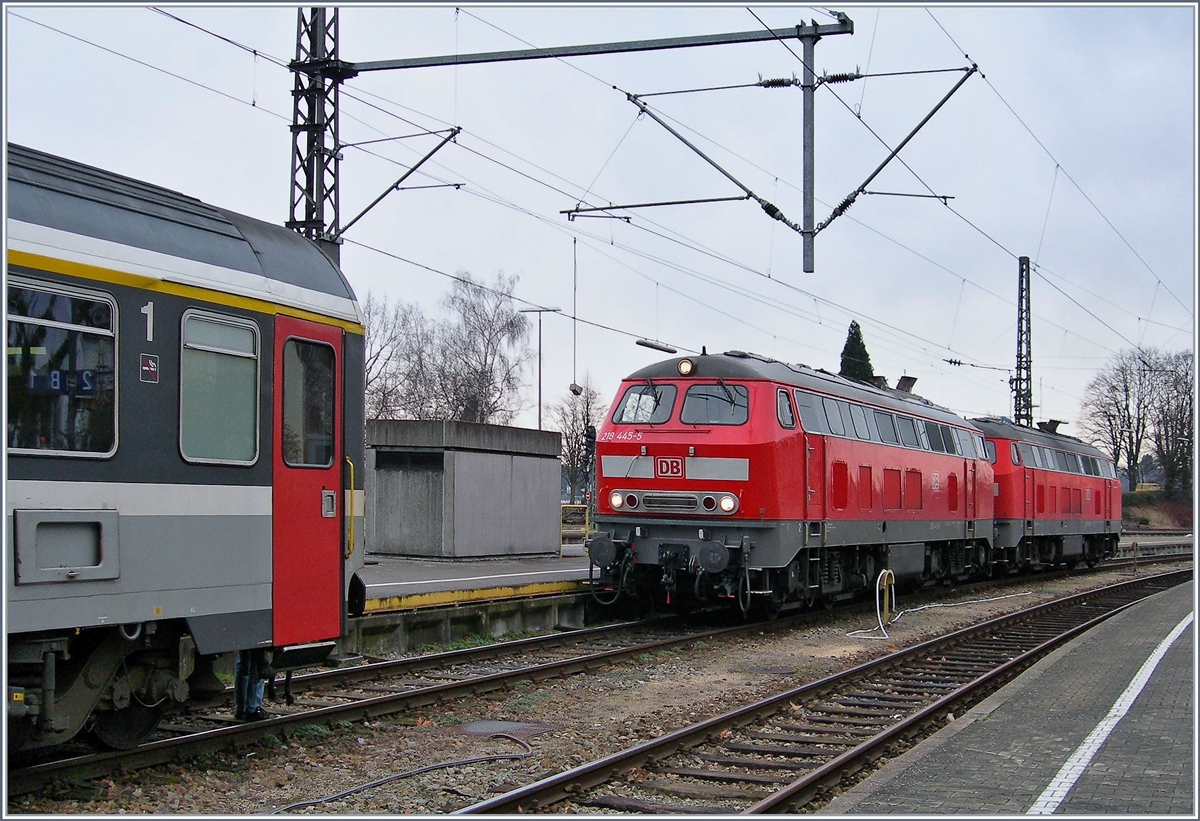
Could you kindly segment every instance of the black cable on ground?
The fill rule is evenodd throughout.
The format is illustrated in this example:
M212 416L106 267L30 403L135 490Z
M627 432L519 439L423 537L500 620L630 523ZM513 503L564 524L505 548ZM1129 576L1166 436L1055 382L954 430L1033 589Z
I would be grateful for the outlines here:
M494 733L488 739L502 738L515 742L524 747L524 752L519 754L500 754L440 763L401 773L392 775L322 798L295 803L273 810L269 814L277 814L296 809L318 805L344 798L356 793L402 779L437 769L481 763L490 761L512 759L521 759L532 755L533 749L523 740L505 733Z

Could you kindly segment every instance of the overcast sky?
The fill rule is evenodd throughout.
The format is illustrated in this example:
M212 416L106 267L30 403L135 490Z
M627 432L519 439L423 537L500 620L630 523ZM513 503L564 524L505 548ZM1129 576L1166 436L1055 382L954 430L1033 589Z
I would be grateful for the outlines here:
M393 193L346 233L341 265L361 301L370 293L437 313L457 271L491 282L499 271L517 275L520 306L558 307L543 322L543 391L547 407L587 378L610 401L622 377L664 355L634 345L643 336L689 351L747 350L836 372L849 321L859 321L877 375L918 377L915 392L965 415L1011 414L1010 373L1015 366L1018 256L1034 260L1032 330L1035 419L1061 418L1076 435L1084 386L1113 354L1136 345L1176 351L1193 348L1196 259L1196 7L1135 5L1102 7L838 6L854 21L854 34L824 37L816 46L816 72L880 74L980 67L846 212L816 238L816 272L802 273L801 237L748 201L618 211L631 221L561 215L571 207L740 196L739 188L630 102L626 95L741 85L802 74L798 41L537 61L369 73L344 83L340 138L349 144L459 126L464 130L405 184L464 184ZM295 7L158 7L193 26L146 8L4 6L6 139L170 188L276 224L289 219L292 76L277 64L295 58ZM351 62L745 31L834 22L824 6L523 7L441 5L347 7L340 10L340 57ZM728 173L798 223L801 218L801 90L751 87L646 98L648 105ZM819 223L870 174L961 78L962 71L880 77L823 86L816 91L816 218ZM441 138L427 135L344 149L341 193L343 226ZM536 322L532 323L524 403L517 424L537 426Z

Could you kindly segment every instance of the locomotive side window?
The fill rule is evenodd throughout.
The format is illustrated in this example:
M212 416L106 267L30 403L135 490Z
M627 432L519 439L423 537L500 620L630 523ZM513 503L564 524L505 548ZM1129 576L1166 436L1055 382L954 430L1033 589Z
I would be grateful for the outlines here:
M1018 447L1026 467L1040 467L1040 461L1037 457L1033 447L1026 443L1019 443Z
M742 425L748 420L748 389L740 385L729 385L722 382L715 385L691 385L685 395L679 421L685 424L718 425Z
M874 414L876 426L879 431L882 442L890 444L899 444L900 440L895 427L894 417L889 413L875 410Z
M817 409L817 397L795 389L794 396L802 425L807 433L829 433L823 418L823 414Z
M7 447L32 454L106 457L116 451L116 304L108 295L26 283L14 278L7 287Z
M847 433L843 423L840 407L838 401L828 398L823 398L822 401L830 432L836 435L843 436Z
M1010 442L1010 460L1013 465L1020 465L1021 463L1019 456L1019 450L1016 442Z
M936 423L927 421L923 424L925 426L930 447L934 452L943 453L946 451L939 427Z
M957 444L956 437L953 429L945 425L939 425L938 427L941 432L946 454L959 454L959 450Z
M620 404L613 415L613 424L662 424L670 419L676 394L675 385L655 385L648 383L629 387L626 391Z
M190 462L233 464L254 464L258 455L258 412L259 350L257 325L241 320L189 311L183 317L180 375L180 448L184 459Z
M985 440L986 457L988 462L994 465L996 462L996 449L994 441L990 440Z
M327 467L332 464L334 450L335 372L335 355L331 346L289 338L284 346L282 384L282 451L284 462L290 466Z
M972 437L974 444L976 457L980 459L989 459L988 453L985 441L979 434L973 434Z
M867 419L865 409L857 405L851 405L850 410L855 434L858 439L866 441L871 439L870 430Z
M914 420L908 417L898 416L896 419L898 425L901 441L905 446L913 448L920 448L921 446L917 433Z
M787 389L777 389L777 417L780 424L783 428L792 429L795 427L795 419L788 396Z
M1067 461L1067 454L1061 451L1053 451L1058 470L1062 472L1069 472Z

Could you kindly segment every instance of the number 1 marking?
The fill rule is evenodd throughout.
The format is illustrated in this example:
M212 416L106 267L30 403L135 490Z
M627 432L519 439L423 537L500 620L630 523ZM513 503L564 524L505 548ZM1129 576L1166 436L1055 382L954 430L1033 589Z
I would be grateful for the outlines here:
M146 342L153 342L153 326L154 304L152 300L139 310L146 316Z

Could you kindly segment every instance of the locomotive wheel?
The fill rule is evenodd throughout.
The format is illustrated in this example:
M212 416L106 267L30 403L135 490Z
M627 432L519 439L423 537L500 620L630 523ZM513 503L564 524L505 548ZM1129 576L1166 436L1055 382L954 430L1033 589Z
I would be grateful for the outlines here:
M103 746L115 750L128 750L137 746L158 727L163 711L159 706L147 706L135 702L123 709L97 712L91 731L93 737Z

